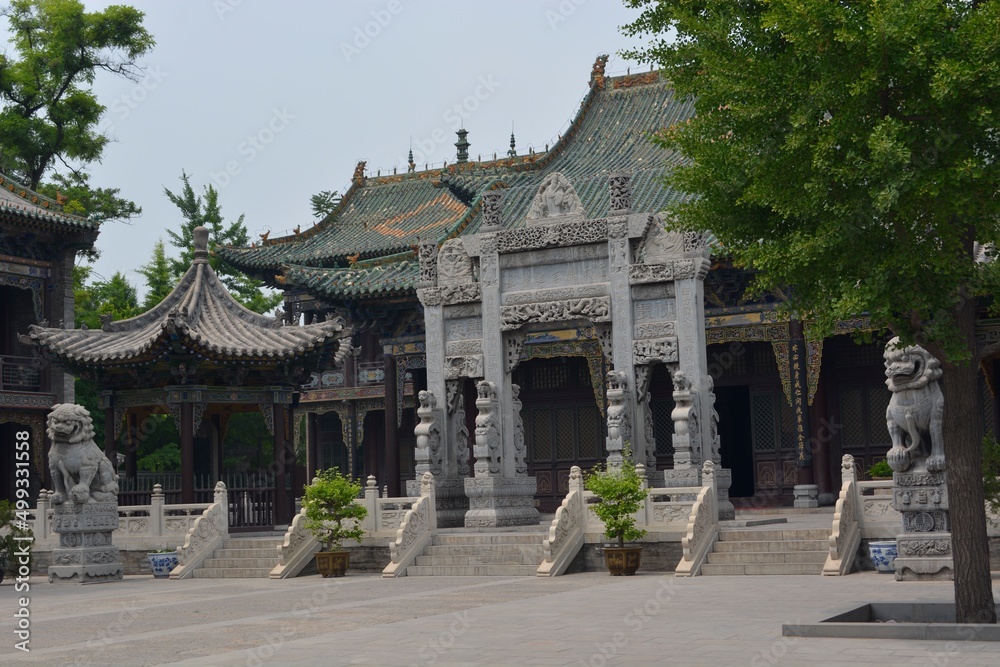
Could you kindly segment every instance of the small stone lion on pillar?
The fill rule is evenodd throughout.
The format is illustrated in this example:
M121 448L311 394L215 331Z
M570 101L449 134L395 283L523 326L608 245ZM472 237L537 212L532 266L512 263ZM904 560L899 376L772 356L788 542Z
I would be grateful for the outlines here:
M94 441L93 420L85 407L74 404L58 404L53 406L47 420L47 432L52 443L49 453L49 467L55 491L50 500L55 505L62 504L68 500L81 505L90 502L115 502L119 491L118 478L111 463Z
M887 462L894 471L903 472L913 467L925 467L930 473L945 470L945 458L942 432L943 422L944 400L938 381L942 374L939 361L920 346L900 347L898 336L888 343L884 352L886 383L892 394L886 415L892 446L887 455Z

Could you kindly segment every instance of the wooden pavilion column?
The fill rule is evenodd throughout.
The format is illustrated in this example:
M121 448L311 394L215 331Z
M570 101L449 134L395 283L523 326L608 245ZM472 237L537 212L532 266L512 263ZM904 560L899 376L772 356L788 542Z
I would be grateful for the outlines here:
M106 456L111 462L113 467L117 470L117 463L116 459L117 453L117 445L115 437L115 411L113 403L109 403L104 412L104 426L105 430L104 445L104 452Z
M129 439L127 445L125 454L126 458L125 463L125 478L134 480L137 476L137 452L140 441L141 434L139 424L138 416L135 412L130 412L127 419L129 428L128 429Z
M272 406L273 416L273 461L276 472L275 477L275 524L285 524L290 521L289 504L286 489L290 466L294 465L294 457L289 457L288 446L286 435L286 406L275 402Z
M306 483L310 483L317 471L319 466L319 448L318 415L313 412L306 412L307 461Z
M193 421L193 404L189 402L182 402L180 408L181 472L181 504L195 503L194 482L194 444Z
M384 400L386 479L389 497L398 497L402 495L400 487L398 427L397 418L397 368L394 356L390 354L384 354Z
M807 368L808 352L802 322L798 320L792 320L789 325L790 338L789 343L789 358L791 382L791 403L794 419L797 450L797 485L808 485L814 483L813 468L813 453L810 443L811 432L807 396L808 389Z

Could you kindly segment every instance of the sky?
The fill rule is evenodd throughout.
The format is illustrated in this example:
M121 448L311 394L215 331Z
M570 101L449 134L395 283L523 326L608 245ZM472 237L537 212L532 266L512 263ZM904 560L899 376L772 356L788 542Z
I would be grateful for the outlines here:
M140 60L146 73L138 83L100 74L93 89L107 109L103 123L113 142L106 148L102 163L90 165L93 185L118 188L144 210L132 224L107 223L100 233L95 273L106 278L119 270L143 292L143 279L135 270L150 259L154 243L181 222L178 210L163 196L164 187L178 192L183 169L198 193L211 182L219 191L223 215L230 221L242 214L252 238L268 230L274 238L300 225L313 224L310 196L324 190L346 191L358 160L366 160L369 175L404 169L411 141L418 168L455 160L455 132L462 124L469 132L471 158L506 154L513 126L519 154L553 143L573 118L585 94L595 56L609 53L608 74L641 69L616 53L639 43L618 29L639 14L616 0L386 0L368 1L188 0L141 0L131 3L146 13L144 24L157 41L154 49ZM113 3L85 2L90 11Z

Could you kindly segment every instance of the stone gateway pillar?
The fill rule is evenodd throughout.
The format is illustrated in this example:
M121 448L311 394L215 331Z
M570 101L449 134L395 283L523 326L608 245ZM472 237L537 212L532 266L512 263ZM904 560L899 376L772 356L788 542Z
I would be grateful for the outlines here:
M118 527L118 478L111 463L94 441L92 418L84 407L72 404L56 404L48 416L48 434L52 444L49 454L49 465L54 487L51 501L54 506L53 531L59 535L59 546L53 549L52 564L48 569L49 582L94 583L121 580L123 576L123 565L118 548L112 544L112 534Z

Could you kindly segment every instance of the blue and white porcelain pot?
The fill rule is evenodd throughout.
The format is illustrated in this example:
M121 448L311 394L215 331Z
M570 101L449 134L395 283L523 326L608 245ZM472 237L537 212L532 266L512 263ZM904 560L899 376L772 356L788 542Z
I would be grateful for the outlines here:
M890 541L873 541L868 544L870 558L877 571L881 573L895 573L894 562L898 554L897 543L894 539Z
M178 564L178 556L176 551L164 553L148 553L147 558L151 572L153 573L154 578L168 578L170 573Z

